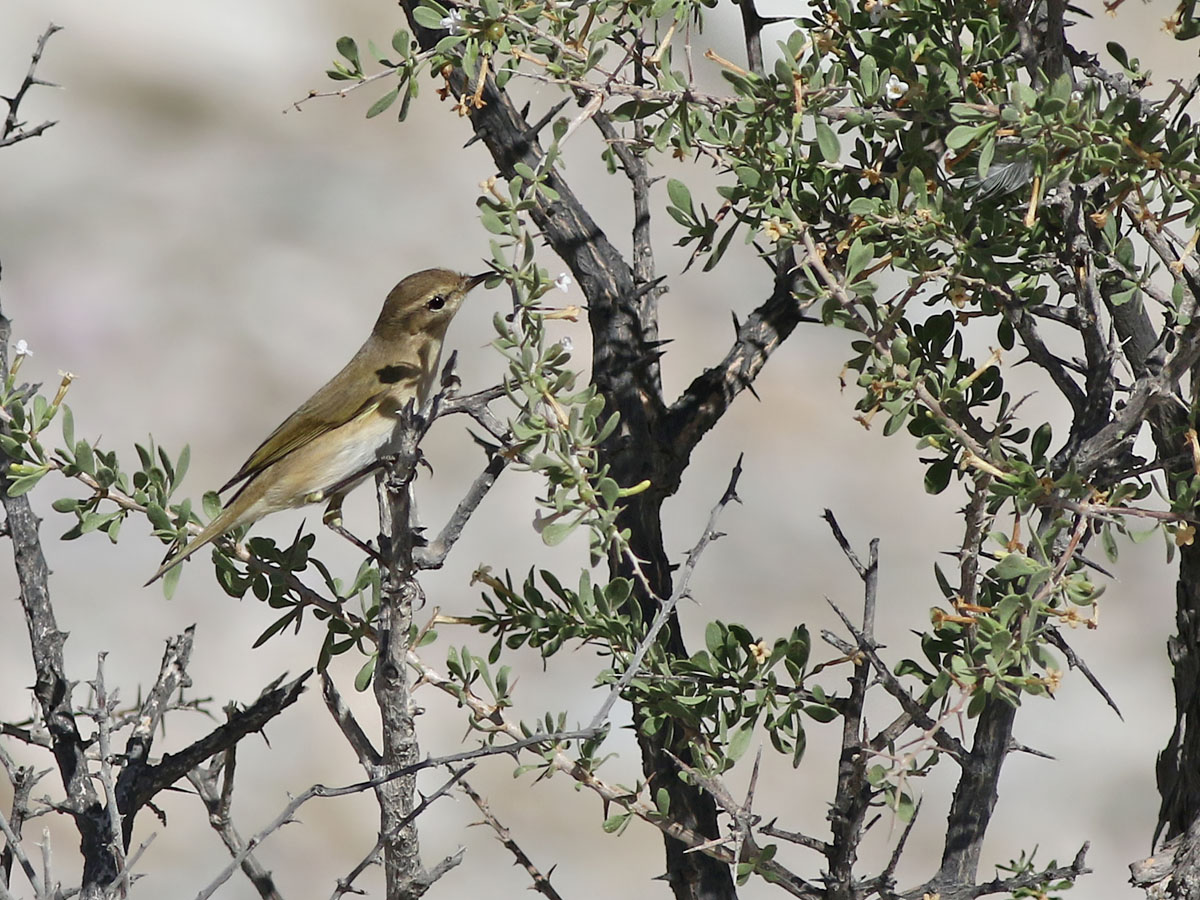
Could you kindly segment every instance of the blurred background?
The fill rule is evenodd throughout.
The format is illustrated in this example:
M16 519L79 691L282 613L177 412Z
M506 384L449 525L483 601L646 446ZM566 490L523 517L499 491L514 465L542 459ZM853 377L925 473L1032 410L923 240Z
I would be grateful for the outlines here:
M481 146L460 150L471 130L426 84L407 124L362 116L381 89L291 106L311 90L331 87L323 74L341 33L386 46L402 15L393 4L349 2L164 4L151 1L5 0L0 6L0 94L17 89L38 36L50 20L65 27L49 43L38 74L61 89L34 88L20 111L28 122L59 120L44 136L0 152L0 299L33 353L21 375L53 385L62 369L78 375L69 395L78 432L134 461L132 444L149 436L174 453L190 443L193 461L184 489L196 497L222 483L266 434L350 357L367 334L385 294L405 274L432 265L474 270L488 250L473 204L492 167ZM918 653L909 633L939 600L931 564L957 544L957 490L926 496L910 438L863 431L838 383L848 336L803 325L772 359L760 378L700 446L678 496L666 507L668 549L681 560L725 486L739 452L746 454L740 506L730 506L694 580L695 602L682 610L690 646L699 646L706 620L740 621L769 641L805 621L814 636L836 624L826 599L858 612L861 588L819 517L828 506L861 553L872 536L881 537L880 634L892 636L889 659ZM1121 721L1077 673L1069 673L1055 700L1028 700L1014 736L1055 760L1016 754L1007 762L981 876L1036 845L1038 863L1068 862L1086 839L1095 871L1071 896L1129 898L1127 863L1147 855L1158 804L1152 767L1174 724L1165 641L1173 629L1173 581L1159 540L1125 548L1096 630L1068 635L1124 711ZM250 648L274 615L254 601L231 601L212 584L207 557L188 565L173 601L142 585L164 552L141 522L128 523L116 548L101 534L59 543L70 522L49 504L72 487L51 476L35 493L71 675L83 681L94 677L97 653L108 650L107 683L131 703L155 677L165 638L197 623L192 695L247 704L275 676L312 665L322 636L315 627ZM621 836L603 834L601 803L560 777L534 785L506 759L488 760L468 777L564 897L664 898L662 844L657 831L636 822ZM664 379L670 397L728 349L731 309L742 316L770 292L767 268L735 247L712 275L683 274L670 220L660 216L658 245L671 290L663 299ZM313 689L240 752L234 816L244 835L256 832L311 783L346 784L363 776ZM425 580L429 607L467 614L479 603L471 571L551 565L568 584L587 557L579 543L547 551L531 529L535 480L510 471L487 499L443 569ZM258 853L287 897L325 896L373 845L378 816L371 797L313 801ZM464 846L467 858L429 896L523 896L529 882L465 798L440 800L419 822L427 865ZM150 896L194 896L228 861L195 796L181 791L158 798L170 828L142 813L134 843L158 833L140 868ZM808 753L798 771L766 747L756 811L785 828L825 836L839 728L810 723ZM1175 4L1155 1L1085 21L1072 32L1077 46L1099 52L1114 38L1154 68L1154 93L1167 94L1167 79L1194 66L1194 47L1174 45L1159 25ZM589 683L594 661L587 650L553 659L546 671L533 653L520 658L517 717L564 709L586 723L603 698ZM442 420L425 447L435 471L418 485L423 520L436 529L484 462L460 420ZM0 720L28 718L32 670L7 541L0 548ZM505 292L476 292L453 325L446 346L458 349L465 390L495 384L504 366L487 347ZM581 130L566 175L620 246L627 246L630 216L624 180L610 181ZM897 877L905 888L936 869L951 785L941 774L916 786L925 803ZM424 751L436 755L462 748L463 714L427 689L419 729ZM737 10L725 3L695 47L741 59ZM626 729L610 741L620 755L601 772L609 781L630 784L640 775L635 744ZM155 751L177 750L211 728L215 721L176 713ZM341 658L332 671L370 734L378 729L370 697L353 695L352 678L361 660ZM360 557L350 545L320 530L318 550L338 574L352 574ZM75 881L71 833L46 817L59 878ZM347 503L347 526L361 534L375 533L373 496L362 489ZM448 631L424 655L440 668L450 642L485 654L489 643L468 630ZM318 509L272 517L256 531L287 539L304 519L319 529ZM865 856L879 865L900 827L885 816L875 825ZM782 858L804 877L818 878L821 859L785 845ZM586 365L587 325L558 323ZM239 874L216 893L229 900L256 896ZM770 886L752 880L743 897L779 896ZM682 166L685 177L711 185L710 173ZM358 883L380 896L378 869ZM882 703L869 724L880 726L894 714ZM795 9L778 1L759 5L766 15ZM839 689L844 674L830 669L821 682ZM748 774L739 768L729 782L743 792ZM1004 361L1018 395L1022 370ZM528 89L536 108L557 98ZM836 655L815 641L814 661Z

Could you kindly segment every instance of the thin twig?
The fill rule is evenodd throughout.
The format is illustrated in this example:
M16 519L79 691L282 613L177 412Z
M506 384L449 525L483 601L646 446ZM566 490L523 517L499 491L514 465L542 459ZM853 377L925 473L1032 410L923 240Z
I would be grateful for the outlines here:
M333 717L343 735L354 750L361 766L371 775L375 775L375 770L382 761L382 756L374 746L341 696L328 672L321 673L323 699L328 710Z
M330 798L361 792L374 786L372 782L362 782L338 788L328 788L319 784L314 785L297 796L285 806L282 812L265 827L245 842L245 846L217 876L196 895L196 900L205 900L230 878L242 861L269 837L285 825L295 821L293 817L298 809L313 798ZM406 825L413 820L437 799L449 792L461 777L469 771L471 767L467 767L457 773L428 797L423 799L399 825Z
M348 893L364 893L357 889L353 888L353 883L369 866L379 864L384 844L382 836L380 836L371 851L345 876L337 880L334 892L330 895L330 900L337 900Z
M187 773L188 780L193 786L207 809L209 823L234 858L240 858L240 867L262 900L282 900L270 871L251 853L246 849L246 842L232 821L231 811L233 774L236 757L236 748L231 748L208 767L196 767Z
M20 866L34 891L36 898L46 897L45 886L33 865L25 853L18 837L13 830L8 820L0 810L0 831L5 837L7 846L12 852L13 856Z
M858 652L865 654L885 690L897 700L908 717L918 726L930 731L939 748L960 763L966 758L966 751L959 741L938 726L916 699L912 697L880 657L876 649L862 634L836 605L826 600L855 639L857 646L849 643L828 631L822 631L822 638L845 655L852 657Z
M96 723L100 757L100 768L99 779L104 791L113 853L119 870L118 882L123 893L128 892L130 884L128 879L120 812L118 806L115 780L113 774L111 743L111 715L115 701L110 701L105 683L103 665L108 652L98 653L96 678L94 684L97 710L94 717Z
M854 669L850 677L850 693L842 705L843 728L835 798L829 814L833 836L828 852L831 897L849 898L854 896L854 868L859 843L864 832L863 824L874 790L867 778L862 737L863 717L870 667L862 659L852 655ZM855 635L863 649L877 647L873 635L878 581L878 538L870 541L868 563L864 566L844 535L831 510L825 509L824 517L841 549L858 574L864 585L864 610L862 631Z
M459 781L458 788L473 801L482 814L484 823L491 827L503 846L512 853L517 863L525 869L533 882L532 889L553 900L563 900L548 880L553 872L553 866L549 873L543 874L515 841L509 831L492 813L485 799L464 779Z
M711 512L706 527L699 540L689 553L681 570L671 597L660 605L658 612L649 629L630 659L625 671L613 686L605 700L589 725L590 731L602 728L619 696L638 673L642 661L680 600L687 595L693 573L703 552L712 541L721 536L716 529L716 524L724 508L732 501L737 500L736 487L742 471L742 457L740 454L724 493Z
M18 121L19 107L29 89L34 86L58 86L36 77L36 70L46 45L50 37L63 28L51 22L39 38L24 80L12 98L0 97L8 104L8 111L0 137L0 147L11 145L30 138L38 136L58 122L49 120L31 128L26 128L23 123Z

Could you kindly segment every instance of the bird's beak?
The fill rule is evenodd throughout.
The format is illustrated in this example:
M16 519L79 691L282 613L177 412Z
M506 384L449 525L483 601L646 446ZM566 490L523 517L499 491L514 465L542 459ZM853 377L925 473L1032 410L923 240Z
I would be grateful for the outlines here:
M467 277L464 288L464 292L468 292L495 274L496 273L490 271L480 274Z

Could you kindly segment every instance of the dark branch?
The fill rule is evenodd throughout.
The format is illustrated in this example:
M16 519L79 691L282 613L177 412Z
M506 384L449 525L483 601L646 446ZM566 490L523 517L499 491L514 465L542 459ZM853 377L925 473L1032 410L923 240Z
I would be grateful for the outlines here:
M55 86L36 77L36 70L50 36L63 28L51 23L39 38L24 80L12 98L0 97L8 104L8 111L0 137L0 147L14 144L24 140L38 136L57 123L53 121L46 121L36 126L28 127L18 120L20 106L28 90L34 86Z
M281 686L282 677L268 686L251 706L230 716L227 722L178 753L168 754L157 764L126 770L118 780L118 797L124 817L130 819L160 791L174 784L203 762L233 747L248 734L262 731L266 724L297 700L304 689L304 683L312 673L311 668L294 680Z
M552 900L562 900L561 896L551 884L549 879L554 869L544 875L516 842L509 831L492 813L485 799L464 780L459 781L459 788L473 801L483 817L483 822L492 828L501 844L514 856L516 863L524 868L533 882L532 889Z
M853 655L855 663L850 679L850 694L840 705L843 722L842 741L835 798L828 815L833 835L828 851L829 877L827 884L831 898L851 900L856 896L854 871L859 843L865 831L863 824L875 792L866 777L866 757L863 751L863 712L871 667ZM862 631L854 634L862 647L876 647L873 635L878 581L878 538L870 542L868 563L864 566L844 535L831 510L825 509L824 517L844 554L854 567L864 585L864 611Z
M696 377L669 409L663 431L666 442L672 447L673 479L677 480L686 466L693 450L707 432L713 428L738 394L751 385L771 355L802 320L801 308L792 291L795 271L781 269L776 275L772 296L751 313L738 329L735 342L720 363Z
M78 731L72 699L73 685L66 675L63 648L67 635L58 629L49 591L49 570L38 535L39 522L26 495L10 496L8 492L8 470L11 460L0 454L0 501L5 509L8 535L11 539L20 590L20 601L25 615L35 671L34 693L53 746L53 752L66 795L59 808L71 814L80 835L83 860L82 888L86 891L101 891L109 886L120 872L110 840L108 816L94 788L88 766L87 743ZM8 348L12 323L0 312L0 382L8 378ZM0 423L3 434L9 431L8 423Z
M620 679L614 684L601 707L593 718L589 730L597 731L603 727L614 704L631 680L637 676L646 653L654 643L662 627L671 616L678 603L687 593L692 575L703 552L711 542L721 536L716 529L716 524L723 510L730 502L737 501L736 487L742 472L742 456L738 458L725 491L711 512L705 529L697 543L689 553L677 581L677 585L670 598L661 604L659 611L646 634L639 644Z
M131 839L134 819L137 812L130 790L150 768L149 756L154 737L161 725L164 714L170 706L171 697L179 690L192 684L186 672L193 646L195 626L189 626L183 633L168 641L162 660L158 677L142 704L132 732L126 742L125 751L126 764L117 781L118 808L123 818L123 846L128 849Z
M250 851L245 840L234 825L230 813L232 794L233 773L236 756L236 747L232 747L207 767L197 766L187 773L187 777L206 807L209 823L234 858L240 860L240 867L262 900L282 900L271 874Z

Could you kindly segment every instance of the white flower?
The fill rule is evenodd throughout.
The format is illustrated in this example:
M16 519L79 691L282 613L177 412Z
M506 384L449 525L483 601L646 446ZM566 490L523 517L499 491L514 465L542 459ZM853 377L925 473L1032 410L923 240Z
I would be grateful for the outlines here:
M29 348L26 340L21 339L16 342L14 351L17 356L21 357L34 355L33 352Z
M570 337L563 336L558 342L563 351L568 353L572 351L573 347L573 343Z
M563 272L558 275L554 282L554 286L563 293L568 293L573 281L569 273Z
M884 93L886 99L892 102L896 102L904 96L909 89L909 85L893 73L890 76L885 86Z
M861 8L869 14L872 24L876 25L880 23L888 11L885 6L882 0L863 0Z
M462 15L458 8L452 8L447 15L440 20L441 27L449 31L450 35L458 35L464 33L461 26L462 20Z

